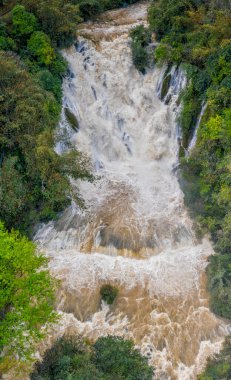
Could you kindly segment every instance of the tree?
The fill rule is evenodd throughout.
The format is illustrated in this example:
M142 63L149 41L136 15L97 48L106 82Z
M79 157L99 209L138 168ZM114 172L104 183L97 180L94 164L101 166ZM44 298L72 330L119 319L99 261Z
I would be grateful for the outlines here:
M106 374L110 375L112 379L125 380L151 380L152 378L153 372L152 368L148 366L147 359L141 356L140 352L134 348L133 342L119 337L107 336L109 337L105 337L99 338L93 346L94 352L93 361L99 370Z
M81 0L79 3L79 7L81 14L81 15L85 20L90 18L94 15L99 14L103 9L101 2L97 0Z
M0 321L0 348L1 354L0 365L0 369L6 369L7 361L10 359L12 366L17 358L23 361L29 359L35 341L41 339L43 335L41 327L45 324L55 321L55 314L53 310L55 283L46 269L47 260L40 254L36 254L36 249L35 245L16 231L7 232L1 222L0 224Z
M59 339L50 350L47 350L41 363L37 363L31 376L31 380L39 380L43 379L50 380L112 380L152 380L153 370L148 364L147 361L134 346L132 342L118 337L109 336L98 339L93 345L86 342L80 337L72 336Z
M37 58L39 63L42 64L47 65L45 66L50 65L55 58L55 53L54 49L51 45L51 42L49 38L44 32L38 31L33 33L28 42L28 48L31 53Z
M52 42L60 47L66 46L70 46L74 41L76 37L76 28L77 24L81 21L79 7L70 2L63 0L51 0L47 1L39 0L36 1L32 0L22 0L23 5L25 5L26 9L33 12L38 19L41 25L43 31L51 38Z
M13 8L12 13L12 20L14 33L18 36L28 36L34 32L38 26L37 20L34 14L30 13L26 11L24 6L20 5L17 5Z
M28 233L28 228L33 226L39 219L46 220L53 218L61 211L74 199L80 203L79 193L73 191L70 182L70 177L92 181L93 177L90 173L90 163L86 156L71 147L60 156L54 150L55 139L54 134L60 115L60 107L51 92L45 90L39 85L37 76L32 77L17 58L6 52L0 54L0 62L2 69L0 73L0 85L1 95L0 110L1 114L0 125L0 219L4 221L8 229L14 227ZM57 85L57 82L46 82L44 86Z

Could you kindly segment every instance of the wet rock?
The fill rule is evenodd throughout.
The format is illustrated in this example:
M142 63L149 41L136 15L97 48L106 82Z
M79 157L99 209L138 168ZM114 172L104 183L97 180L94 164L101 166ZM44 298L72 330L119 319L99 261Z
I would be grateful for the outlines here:
M78 132L79 128L79 124L77 119L75 115L72 113L68 107L65 107L64 110L65 115L67 120L69 124L73 129L76 132Z
M91 87L95 100L97 100L97 96L95 88L92 86Z

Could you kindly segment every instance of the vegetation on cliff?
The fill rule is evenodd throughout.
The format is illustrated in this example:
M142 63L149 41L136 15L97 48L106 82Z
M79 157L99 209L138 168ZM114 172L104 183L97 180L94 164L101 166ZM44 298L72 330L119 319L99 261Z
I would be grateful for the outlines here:
M231 379L231 339L230 337L226 339L223 349L219 355L218 355L213 359L209 361L206 369L198 378L198 380L227 380Z
M47 220L68 205L72 197L76 198L70 185L69 177L85 179L93 179L87 169L87 159L74 149L59 155L54 150L54 136L55 128L59 120L60 106L52 93L43 89L39 84L27 71L19 58L8 52L1 52L0 57L0 64L2 68L0 75L1 101L0 106L1 118L0 141L1 160L0 177L0 217L8 228L19 228L24 232L38 220Z
M131 45L133 62L135 66L140 72L144 73L145 69L148 65L149 61L149 55L147 49L148 44L151 42L151 34L148 28L146 28L142 25L138 25L130 31L130 36L132 41Z
M189 157L181 158L182 177L181 181L185 195L185 202L196 221L198 233L202 236L209 231L213 240L216 255L211 257L207 271L208 275L208 288L210 292L210 306L215 313L223 317L231 318L231 108L231 13L229 1L216 1L192 0L182 1L160 0L151 4L148 17L150 30L155 34L160 43L154 53L156 62L170 66L182 64L187 75L187 85L180 97L182 108L179 120L183 134L183 147L187 148L203 104L207 105L199 127L196 144ZM230 379L230 338L226 343L224 350L215 360L210 362L206 371L200 378L204 380Z
M183 144L186 149L192 136L203 102L206 103L206 110L203 116L198 133L196 146L191 153L189 158L182 159L183 178L182 182L185 193L185 201L199 225L202 233L210 231L218 256L211 257L208 269L208 285L211 296L211 307L214 312L224 317L230 318L231 314L231 194L230 186L231 182L231 82L231 13L228 2L206 2L202 0L177 1L173 3L169 0L161 0L151 5L148 18L151 31L155 33L160 43L155 52L155 58L157 62L178 65L183 63L188 79L188 83L181 97L183 106L179 121L183 132Z

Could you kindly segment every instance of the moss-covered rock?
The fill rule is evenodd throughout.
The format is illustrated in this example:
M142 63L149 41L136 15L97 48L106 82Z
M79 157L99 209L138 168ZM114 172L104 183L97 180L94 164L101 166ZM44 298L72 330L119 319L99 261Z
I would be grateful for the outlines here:
M169 74L171 73L167 74L164 78L161 90L161 100L163 100L166 96L168 92L171 80L171 74Z
M78 132L79 128L79 124L77 119L75 115L71 112L69 108L65 107L64 110L65 115L67 120L69 124L73 129L76 132Z

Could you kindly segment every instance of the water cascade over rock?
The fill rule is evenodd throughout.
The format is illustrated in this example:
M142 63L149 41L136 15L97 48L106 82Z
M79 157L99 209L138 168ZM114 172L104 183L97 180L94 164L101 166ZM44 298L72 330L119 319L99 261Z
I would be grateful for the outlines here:
M149 357L150 362L155 368L155 379L174 379L185 380L194 379L205 363L207 357L220 349L223 338L230 328L224 322L219 320L209 311L204 270L207 264L207 257L214 252L208 239L198 242L194 234L191 221L184 206L183 198L174 169L178 161L179 133L176 121L178 95L185 81L182 71L175 68L170 81L170 89L163 102L158 94L165 71L158 68L149 69L144 76L133 67L128 32L131 27L146 22L147 4L135 4L128 8L105 13L98 21L83 24L79 33L78 44L63 52L69 64L69 75L64 82L63 119L60 127L78 148L91 157L98 179L94 184L73 182L73 188L79 187L87 207L84 211L73 203L57 220L41 227L34 238L50 259L50 271L63 282L58 297L58 309L63 312L60 329L82 334L94 340L103 335L112 334L132 338L143 353ZM100 287L107 282L118 287L120 293L112 307L100 302ZM59 143L55 149L65 149L65 143ZM70 126L68 114L74 122L76 129Z

